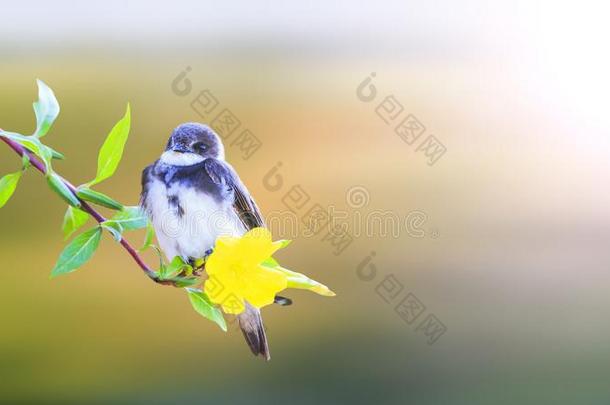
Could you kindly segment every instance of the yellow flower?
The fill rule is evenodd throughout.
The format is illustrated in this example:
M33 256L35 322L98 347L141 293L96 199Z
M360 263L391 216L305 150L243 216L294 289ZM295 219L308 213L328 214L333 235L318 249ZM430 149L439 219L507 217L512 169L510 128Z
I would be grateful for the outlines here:
M245 301L258 308L272 304L277 293L286 288L293 288L306 289L321 295L330 296L336 295L328 287L313 280L302 274L283 268L271 257L276 251L288 245L289 241L281 241L273 242L269 231L264 228L254 228L242 237L221 236L217 240L213 251L204 266L209 277L204 284L204 292L214 304L220 305L225 313L234 314L240 314L245 308Z
M276 293L286 288L288 283L288 277L282 272L265 267L261 264L283 246L282 242L272 242L270 231L264 228L254 228L241 238L224 236L218 238L213 252L207 260L205 267L209 277L204 286L204 290L212 302L220 305L225 313L234 314L240 314L245 308L244 299L257 308L273 303Z

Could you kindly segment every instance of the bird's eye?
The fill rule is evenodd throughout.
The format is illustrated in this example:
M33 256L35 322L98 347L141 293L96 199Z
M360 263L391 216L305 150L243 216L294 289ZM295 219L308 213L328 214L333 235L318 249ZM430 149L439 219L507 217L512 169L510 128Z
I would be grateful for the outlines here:
M197 142L193 144L193 148L197 151L201 152L206 150L207 146L202 142Z

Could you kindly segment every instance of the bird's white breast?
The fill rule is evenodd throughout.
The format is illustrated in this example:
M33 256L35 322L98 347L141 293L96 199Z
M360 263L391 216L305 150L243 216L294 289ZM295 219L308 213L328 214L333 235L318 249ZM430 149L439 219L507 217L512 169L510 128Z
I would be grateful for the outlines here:
M185 186L177 182L173 183L168 187L158 179L154 179L150 185L146 199L146 206L152 218L152 221L159 244L169 261L179 255L185 259L190 258L200 258L204 256L205 252L213 247L217 237L221 235L241 236L245 230L229 201L221 203L210 196L191 187Z

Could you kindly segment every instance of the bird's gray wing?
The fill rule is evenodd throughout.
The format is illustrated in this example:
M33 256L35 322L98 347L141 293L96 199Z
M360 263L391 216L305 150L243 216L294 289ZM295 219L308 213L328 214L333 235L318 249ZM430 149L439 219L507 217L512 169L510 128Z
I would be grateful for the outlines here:
M213 158L209 158L204 161L204 168L211 180L218 185L225 185L230 188L234 195L234 201L233 205L234 209L241 221L248 230L257 227L266 227L264 220L257 205L233 168L226 162Z
M156 162L148 166L143 170L141 178L141 186L140 205L144 210L148 212L149 208L147 205L147 200L150 184L152 180L152 172L156 163Z

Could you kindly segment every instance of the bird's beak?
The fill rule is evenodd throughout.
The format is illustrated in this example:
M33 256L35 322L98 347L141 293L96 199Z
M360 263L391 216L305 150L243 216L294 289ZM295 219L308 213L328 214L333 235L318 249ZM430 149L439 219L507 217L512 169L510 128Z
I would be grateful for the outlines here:
M174 152L182 153L186 153L190 151L188 149L186 146L179 144L175 144L177 145L173 145L171 150Z

